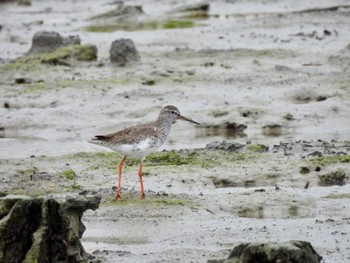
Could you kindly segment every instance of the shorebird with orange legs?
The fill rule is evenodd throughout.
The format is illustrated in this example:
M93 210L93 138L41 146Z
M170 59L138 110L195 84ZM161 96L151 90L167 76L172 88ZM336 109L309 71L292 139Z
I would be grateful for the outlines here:
M143 161L145 160L146 156L155 151L164 144L169 134L172 124L176 122L176 120L184 120L198 125L200 124L181 115L178 109L174 106L169 105L162 108L158 117L154 122L134 126L106 135L97 135L89 142L99 145L107 147L114 151L124 155L118 166L118 186L117 193L114 199L115 202L122 197L121 192L121 184L122 168L127 157L137 157L141 158L138 175L139 177L141 189L141 199L145 198L142 176L142 171Z

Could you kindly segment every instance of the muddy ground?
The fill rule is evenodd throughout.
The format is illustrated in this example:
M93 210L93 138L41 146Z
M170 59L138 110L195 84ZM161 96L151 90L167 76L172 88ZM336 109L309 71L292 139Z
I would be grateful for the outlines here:
M95 190L103 195L103 201L98 211L85 213L83 220L87 228L82 240L88 252L109 262L204 262L209 259L226 257L232 247L240 242L302 240L309 241L326 263L350 261L349 153L350 77L350 9L347 1L318 1L314 3L302 1L267 1L256 3L252 1L218 1L211 3L208 13L180 12L177 8L185 6L192 1L127 1L126 5L142 5L145 14L126 18L119 23L106 18L95 20L89 18L115 9L116 4L108 1L32 1L30 6L1 2L0 30L0 163L0 191L10 194L46 195ZM152 155L146 160L144 181L146 192L146 200L138 200L137 160L132 159L127 164L123 178L123 199L114 204L117 165L120 156L86 141L95 134L112 132L127 126L156 119L161 106L175 104L184 115L202 123L201 128L181 121L174 125L170 137L159 153ZM98 61L77 63L71 66L8 62L24 55L30 49L32 36L40 30L56 31L63 36L79 35L83 44L95 44L98 49ZM115 67L109 63L109 50L112 40L131 37L140 53L141 62L123 67ZM224 140L242 145L233 151L209 149L206 144ZM248 125L244 132L236 133L226 127L227 122Z

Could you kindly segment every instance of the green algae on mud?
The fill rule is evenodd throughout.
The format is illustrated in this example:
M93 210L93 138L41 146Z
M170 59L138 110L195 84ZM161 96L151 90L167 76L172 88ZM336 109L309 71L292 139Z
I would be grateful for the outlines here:
M40 60L37 55L27 55L22 57L21 57L2 65L0 65L0 74L2 75L8 73L12 73L16 72L21 71L28 73L38 71L48 67L41 64L43 63L40 63Z
M299 209L297 205L290 205L288 209L288 215L293 218L297 218L299 214Z
M58 65L62 64L65 65L69 65L68 62L63 62L63 60L71 59L75 59L81 61L93 61L97 59L97 49L95 45L88 44L86 45L75 45L63 47L58 49L51 53L46 53L37 55L40 60L40 62L45 64L46 63L52 65Z
M268 146L266 146L262 144L250 144L247 146L247 150L253 152L264 152L268 151Z
M171 151L155 152L147 156L145 162L145 166L161 166L182 165L202 165L202 161L198 157L196 152L185 153L181 153L172 149ZM77 157L80 158L96 160L104 162L113 162L122 158L122 155L112 152L97 152L93 153L80 153L69 155L73 158ZM140 158L136 158L128 157L125 162L129 166L134 166L140 164Z
M76 177L77 176L75 172L71 169L68 169L61 172L61 173L66 179L70 180L74 180Z
M342 155L338 154L340 155L335 155L323 156L315 157L308 160L310 162L314 165L317 166L326 166L338 163L349 163L350 161L350 155Z
M68 59L75 59L81 61L92 61L96 60L97 56L97 48L93 45L88 44L86 45L75 45L63 47L56 50L50 53L27 54L27 55L18 58L6 64L0 65L0 73L4 73L21 70L27 72L33 72L41 70L48 69L46 64L55 65L61 65L66 66L70 64L64 61Z
M166 29L177 29L190 28L198 26L202 26L204 25L199 25L194 22L190 20L168 20L164 21L150 21L141 23L115 23L113 24L104 22L98 23L84 27L84 30L88 32L96 32L94 33L103 32L112 32L120 30L131 31L153 30Z
M219 151L210 151L203 149L197 149L195 150L182 150L178 151L174 150L170 151L156 152L149 155L146 159L146 165L153 166L177 166L181 165L196 166L200 166L204 168L209 168L218 166L224 163L230 163L234 162L236 163L245 162L247 163L263 156L258 153L252 152L253 153L248 152L242 153L230 152L218 150Z
M194 152L187 154L179 154L178 152L174 151L167 151L165 152L157 152L152 154L148 156L146 160L148 161L150 165L160 166L173 165L198 165L198 161L200 161L196 158L196 154Z
M327 195L322 198L331 199L350 199L350 193L340 194L336 194L332 193L332 194Z
M144 163L144 168L151 167L158 167L162 169L161 167L174 167L178 166L191 167L200 167L205 169L217 167L223 164L229 165L234 162L238 165L244 163L248 165L249 163L254 162L258 159L263 159L264 155L260 152L235 153L223 151L210 151L200 149L196 150L183 150L177 151L175 150L159 152L155 152L147 156ZM92 170L97 170L103 167L111 169L115 172L119 163L123 156L114 152L95 152L89 153L81 152L83 153L70 154L63 157L65 159L74 159L80 162L86 162L86 167L85 171ZM128 157L125 162L125 171L129 171L140 164L140 158L136 158ZM145 175L149 175L149 172L145 170Z

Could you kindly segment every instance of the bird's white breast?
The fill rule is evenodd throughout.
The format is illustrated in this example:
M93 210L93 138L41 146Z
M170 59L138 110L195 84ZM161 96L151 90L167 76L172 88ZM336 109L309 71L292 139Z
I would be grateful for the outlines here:
M113 146L109 147L113 150L126 156L137 157L143 157L147 155L156 150L156 148L152 146L151 139L147 138L149 139L142 140L137 143L133 144L125 144Z

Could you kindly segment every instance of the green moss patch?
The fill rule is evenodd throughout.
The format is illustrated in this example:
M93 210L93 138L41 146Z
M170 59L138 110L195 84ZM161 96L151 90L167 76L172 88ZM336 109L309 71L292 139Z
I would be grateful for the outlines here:
M187 20L167 20L169 21L165 21L162 25L163 28L166 29L184 28L190 28L195 26L195 23L193 21Z
M105 33L112 32L120 30L129 31L155 30L164 29L190 28L198 26L202 26L203 25L198 25L194 22L190 20L168 20L164 21L152 21L141 23L128 23L124 22L112 24L113 23L99 23L88 26L84 28L85 31L99 33L97 32Z
M330 194L326 196L324 196L324 198L329 199L350 199L350 194Z
M38 70L42 70L44 67L40 62L39 56L35 55L29 55L14 60L6 64L0 66L0 74L10 73L15 72L21 70L26 72L27 73L33 72Z
M268 146L267 146L260 144L250 144L247 146L247 150L249 151L256 152L264 152L268 151Z
M26 74L37 71L47 70L47 64L55 66L59 65L64 66L70 66L70 60L85 61L92 61L96 60L97 56L97 50L96 46L92 45L74 45L72 46L62 47L51 53L30 54L16 59L6 64L0 66L0 74L11 73L21 71L26 73Z
M333 155L331 156L322 156L313 158L309 160L313 165L318 166L326 166L337 163L349 163L350 161L350 155Z
M47 63L53 65L64 65L68 64L62 60L76 59L74 60L85 61L93 61L97 59L97 49L95 45L72 45L74 46L69 46L60 48L53 52L54 53L43 54L39 54L40 62L43 63Z
M64 170L62 173L62 177L63 175L66 179L70 180L74 180L76 177L76 173L71 169L66 169L68 170Z
M116 25L91 25L84 28L84 30L88 32L100 33L113 32L118 30L119 28L120 30L120 26Z
M151 165L191 165L198 164L198 161L195 153L189 154L181 154L175 151L166 151L168 152L154 153L152 154L147 157L147 163Z
M294 218L298 216L299 212L298 206L294 205L290 205L288 209L288 212L289 216Z

